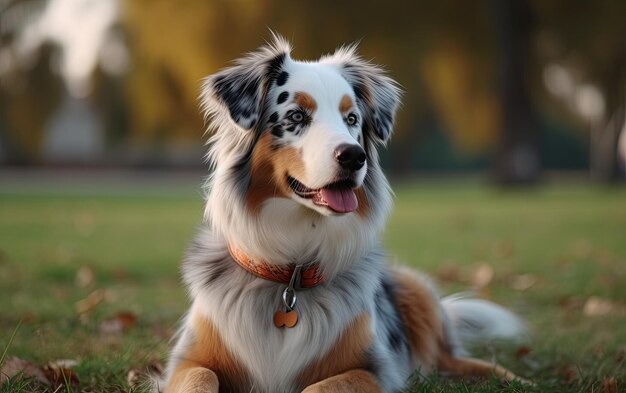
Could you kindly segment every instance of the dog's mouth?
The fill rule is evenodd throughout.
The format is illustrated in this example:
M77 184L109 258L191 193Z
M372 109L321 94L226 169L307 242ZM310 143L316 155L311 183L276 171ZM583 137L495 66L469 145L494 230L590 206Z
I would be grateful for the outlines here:
M314 205L326 207L335 212L340 213L348 213L354 211L358 208L358 201L354 189L356 185L355 180L348 178L341 179L328 184L320 189L312 189L306 186L296 179L287 175L287 181L292 191L301 198L307 199L311 199Z

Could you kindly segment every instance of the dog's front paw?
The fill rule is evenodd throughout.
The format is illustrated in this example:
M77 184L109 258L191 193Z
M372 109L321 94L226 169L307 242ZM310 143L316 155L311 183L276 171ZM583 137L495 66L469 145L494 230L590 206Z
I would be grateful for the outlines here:
M302 393L381 393L382 391L374 375L364 370L352 370L345 373L328 378L309 386L304 389Z
M218 393L219 389L219 384L217 375L212 370L202 367L192 367L185 370L175 376L169 386L166 388L165 393Z

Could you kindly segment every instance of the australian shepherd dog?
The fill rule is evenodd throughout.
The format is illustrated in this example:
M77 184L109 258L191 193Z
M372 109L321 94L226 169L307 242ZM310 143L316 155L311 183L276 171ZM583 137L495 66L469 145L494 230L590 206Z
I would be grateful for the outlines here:
M488 336L513 337L522 333L523 326L513 314L492 303L458 297L441 299L427 278L409 269L389 266L379 241L392 205L392 192L379 164L377 149L389 141L400 96L399 86L384 71L359 57L354 46L343 47L315 62L292 60L290 44L278 36L272 42L203 81L201 104L214 129L207 156L213 171L207 182L205 222L188 251L182 269L192 303L175 341L160 390L169 393L196 392L397 392L404 388L411 373L462 376L494 376L508 381L518 377L500 366L467 357L461 344L463 337Z

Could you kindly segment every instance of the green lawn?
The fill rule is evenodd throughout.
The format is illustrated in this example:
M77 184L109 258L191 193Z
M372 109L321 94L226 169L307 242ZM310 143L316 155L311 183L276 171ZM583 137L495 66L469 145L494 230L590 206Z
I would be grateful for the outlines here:
M416 385L414 391L442 391L465 392L479 387L486 391L618 391L626 386L626 190L593 188L581 185L557 185L528 190L502 191L475 183L421 183L397 185L396 208L385 235L387 246L396 260L421 268L438 279L443 293L471 289L478 279L473 276L492 267L494 275L478 293L518 311L529 322L534 338L523 347L490 345L476 350L481 357L495 359L537 382L538 387L501 386L496 380L481 384L432 380ZM58 190L14 189L5 187L0 193L0 355L8 347L6 359L15 356L43 365L56 359L72 359L80 362L74 368L80 383L58 391L132 392L126 381L129 369L142 369L165 358L169 340L187 304L184 288L179 282L179 259L201 218L202 206L199 189L190 188L171 193L162 188L140 192L88 193ZM102 322L122 311L132 313L138 320L121 334L101 332ZM75 304L95 291L102 296L102 302L80 318ZM12 381L3 385L0 392L40 390L32 383ZM76 282L80 270L94 273L94 281ZM10 346L11 333L19 326Z

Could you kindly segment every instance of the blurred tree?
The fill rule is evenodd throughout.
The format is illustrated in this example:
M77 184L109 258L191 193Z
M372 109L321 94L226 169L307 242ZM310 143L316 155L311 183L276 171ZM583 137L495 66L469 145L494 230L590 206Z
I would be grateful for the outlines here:
M530 5L527 0L493 0L500 40L500 49L501 63L500 72L502 116L500 142L495 161L495 171L496 181L502 184L525 184L532 183L538 180L540 171L539 152L539 130L531 104L529 93L531 53L530 42L533 24Z
M6 161L17 164L32 163L40 163L44 126L56 108L59 100L62 95L63 87L61 80L54 76L51 71L49 65L50 60L58 48L49 44L42 47L38 56L32 60L27 73L13 71L4 77L0 86L0 105L4 108L3 120L7 123L3 130L2 140L6 145Z
M561 130L583 129L589 120L578 113L577 105L556 100L545 92L545 70L556 63L569 71L581 86L590 82L600 91L607 110L603 118L593 120L594 146L611 146L613 138L611 131L620 123L617 109L625 96L616 86L624 86L623 46L625 2L606 0L590 3L585 1L481 0L471 2L402 0L389 3L320 1L312 2L287 2L283 0L180 0L128 0L121 2L122 10L119 26L131 57L131 69L126 75L107 78L99 68L94 72L96 83L89 103L100 111L106 124L108 146L116 149L116 160L135 154L137 163L145 157L135 152L150 149L155 159L166 163L168 152L177 150L191 162L197 162L201 148L198 141L204 127L197 101L201 79L269 38L268 27L285 36L295 44L294 58L314 59L344 43L362 40L360 51L364 57L384 66L406 91L389 157L390 169L400 172L436 167L425 162L439 151L482 166L495 151L496 174L505 181L533 181L540 171L537 147L541 142L536 119L556 113ZM26 162L37 159L42 125L55 109L62 87L48 65L55 56L43 54L41 66L3 75L2 101L4 144L19 153ZM37 80L38 90L6 88L28 80ZM598 161L614 163L609 154L595 154L594 167L601 167ZM530 104L538 106L541 116L534 116ZM559 136L551 135L552 146L558 146ZM36 110L27 106L38 102Z
M133 0L124 3L124 24L127 30L133 57L133 68L128 80L131 110L131 127L138 140L182 141L190 140L195 143L202 130L202 116L199 112L197 99L202 78L227 64L229 60L239 55L244 46L232 44L241 41L241 31L252 31L247 26L260 26L265 17L261 1L244 0L207 2L203 1ZM266 30L262 28L258 31L265 36ZM254 48L256 42L247 48Z
M624 20L626 13L626 2L617 0L601 0L590 2L582 0L567 1L563 0L546 1L534 0L532 3L541 27L541 42L538 43L543 68L554 65L561 67L563 72L553 76L554 82L567 82L571 85L561 96L562 103L590 126L590 167L592 176L599 181L612 181L618 179L617 155L616 156L619 131L624 127L626 100L626 27Z

